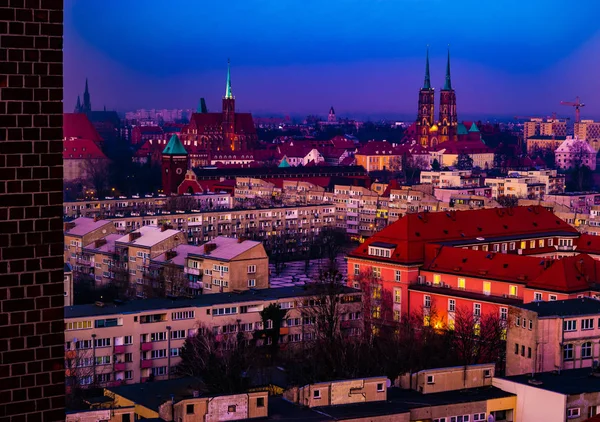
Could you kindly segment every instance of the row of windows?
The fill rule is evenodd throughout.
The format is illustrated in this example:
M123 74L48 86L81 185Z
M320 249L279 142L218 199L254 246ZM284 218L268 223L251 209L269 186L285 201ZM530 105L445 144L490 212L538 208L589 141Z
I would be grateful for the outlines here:
M580 358L592 358L593 350L593 346L591 342L586 342L581 345L580 350ZM565 344L563 347L563 360L573 360L575 355L574 356L575 346L572 344Z
M569 331L577 331L577 320L563 320L563 330L568 332ZM581 320L581 330L590 330L594 329L594 318L586 318ZM598 325L600 328L600 317L598 320Z

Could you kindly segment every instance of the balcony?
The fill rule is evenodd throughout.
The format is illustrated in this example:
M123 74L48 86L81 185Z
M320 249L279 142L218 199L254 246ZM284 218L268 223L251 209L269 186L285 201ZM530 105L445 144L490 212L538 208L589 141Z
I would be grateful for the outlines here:
M141 363L141 368L144 369L151 368L152 366L152 360L142 360Z
M114 348L114 354L121 354L125 353L126 346L124 345L115 345Z
M144 351L151 351L153 347L151 342L141 343L141 350Z

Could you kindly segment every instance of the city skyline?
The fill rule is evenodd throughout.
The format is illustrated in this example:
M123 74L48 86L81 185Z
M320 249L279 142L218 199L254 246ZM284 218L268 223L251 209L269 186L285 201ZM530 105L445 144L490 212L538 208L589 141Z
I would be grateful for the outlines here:
M290 6L283 12L277 4L266 1L253 8L232 2L227 9L212 1L201 7L185 1L176 10L148 7L142 11L130 9L126 4L70 1L65 9L65 109L72 110L88 76L95 107L120 110L143 108L188 108L196 105L200 97L205 97L210 109L218 109L223 93L227 59L231 57L233 85L239 110L260 114L325 113L332 104L339 115L382 114L414 115L418 91L422 83L426 45L430 44L432 83L437 90L443 85L446 49L450 43L453 60L453 77L461 113L483 115L544 114L572 115L574 111L560 106L560 100L573 100L578 94L587 105L582 117L592 117L600 114L600 105L584 94L600 87L592 72L598 60L593 53L600 45L600 38L591 14L583 14L574 22L563 22L564 0L547 1L544 8L512 2L498 6L475 7L473 0L463 0L451 9L436 0L425 2L394 3L382 1L365 6L355 2L339 9L339 3L321 5L311 2ZM417 17L408 21L396 20L400 15ZM491 15L496 17L497 25L487 24ZM363 25L357 28L353 23L364 17ZM268 34L274 32L282 34L275 39ZM190 10L194 13L181 14L179 10ZM174 14L178 15L178 23L172 23ZM446 20L454 22L449 31ZM253 21L245 19L252 11ZM229 25L219 25L224 18ZM418 16L427 16L422 23ZM97 25L88 25L93 18ZM590 2L591 10L598 7Z

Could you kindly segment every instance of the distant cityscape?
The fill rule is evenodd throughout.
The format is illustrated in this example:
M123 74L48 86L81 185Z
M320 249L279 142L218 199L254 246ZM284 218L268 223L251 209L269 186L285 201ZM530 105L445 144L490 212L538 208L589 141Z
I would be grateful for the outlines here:
M546 116L515 116L499 120L459 119L460 94L453 89L449 51L443 87L438 94L432 85L428 51L422 86L415 94L416 113L413 118L366 120L339 117L333 105L323 115L260 117L237 110L229 64L224 73L225 93L218 108L202 97L194 109L142 109L125 113L93 110L88 82L74 112L64 114L65 354L69 421L150 418L167 421L272 419L283 420L387 420L431 422L593 420L600 408L600 288L600 199L597 157L600 146L600 122L585 118L585 105L578 98Z

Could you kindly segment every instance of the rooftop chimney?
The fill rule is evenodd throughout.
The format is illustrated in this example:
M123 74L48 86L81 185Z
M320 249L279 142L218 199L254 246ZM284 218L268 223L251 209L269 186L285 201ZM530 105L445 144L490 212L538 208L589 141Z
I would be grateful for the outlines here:
M95 222L99 221L100 217L99 219L99 216L94 216L93 221Z
M207 254L211 254L209 253L216 249L217 245L213 243L208 243L204 245L204 253Z
M106 244L107 242L108 241L104 238L100 238L102 239L97 239L95 242L95 248L98 248Z
M129 233L129 242L132 242L137 239L141 237L141 233L139 232L133 232Z

